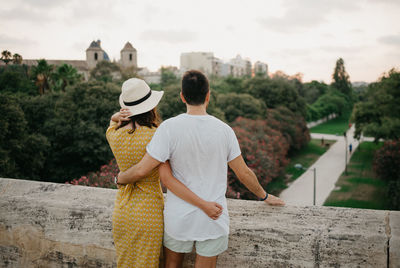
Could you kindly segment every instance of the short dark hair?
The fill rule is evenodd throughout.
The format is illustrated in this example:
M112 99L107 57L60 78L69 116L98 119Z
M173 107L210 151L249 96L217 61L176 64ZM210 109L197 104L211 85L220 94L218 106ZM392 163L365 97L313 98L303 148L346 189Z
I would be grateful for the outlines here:
M209 91L209 83L207 78L204 74L199 71L195 70L189 70L184 73L182 80L182 93L188 105L200 105L205 102L206 96Z

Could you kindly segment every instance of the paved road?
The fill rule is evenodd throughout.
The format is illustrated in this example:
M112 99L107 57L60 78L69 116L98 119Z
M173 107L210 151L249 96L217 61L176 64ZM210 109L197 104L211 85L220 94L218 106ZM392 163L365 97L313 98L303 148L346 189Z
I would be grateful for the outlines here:
M336 182L345 169L345 152L348 151L348 144L353 144L353 153L359 145L358 141L353 139L354 125L347 133L347 147L344 137L342 136L319 134L312 134L313 138L320 138L323 136L325 140L332 139L338 140L337 142L331 146L329 150L324 154L301 176L296 180L286 189L282 192L280 196L287 204L303 206L308 205L313 205L313 169L316 168L316 205L321 206L334 188Z

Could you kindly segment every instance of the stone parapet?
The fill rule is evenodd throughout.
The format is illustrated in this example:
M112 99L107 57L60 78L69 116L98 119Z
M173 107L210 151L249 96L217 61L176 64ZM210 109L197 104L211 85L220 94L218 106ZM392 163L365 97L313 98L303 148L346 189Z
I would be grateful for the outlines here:
M229 249L218 257L218 267L400 267L400 212L323 207L268 207L263 202L235 200L228 200L231 222ZM111 217L116 190L79 186L10 179L0 179L0 267L116 267L112 233ZM185 258L185 267L193 267L194 253Z

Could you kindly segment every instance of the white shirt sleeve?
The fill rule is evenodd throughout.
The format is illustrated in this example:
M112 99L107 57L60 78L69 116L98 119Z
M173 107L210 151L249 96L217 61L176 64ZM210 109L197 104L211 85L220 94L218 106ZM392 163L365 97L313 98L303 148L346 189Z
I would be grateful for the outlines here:
M239 144L236 136L232 128L229 128L229 132L228 141L229 142L228 147L228 153L227 162L229 162L231 161L240 155L241 155L241 152Z
M169 137L168 130L165 124L161 124L157 129L151 140L146 147L146 150L149 155L155 159L161 162L163 162L167 161L170 157L170 142Z

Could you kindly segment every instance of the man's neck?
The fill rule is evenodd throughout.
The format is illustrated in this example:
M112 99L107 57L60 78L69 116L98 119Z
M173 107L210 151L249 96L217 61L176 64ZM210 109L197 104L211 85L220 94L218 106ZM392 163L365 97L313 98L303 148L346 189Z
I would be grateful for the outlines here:
M206 108L206 104L195 106L186 104L187 110L187 114L192 115L207 115Z

